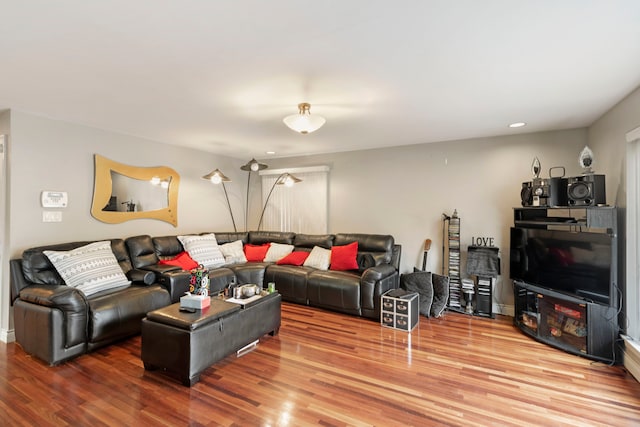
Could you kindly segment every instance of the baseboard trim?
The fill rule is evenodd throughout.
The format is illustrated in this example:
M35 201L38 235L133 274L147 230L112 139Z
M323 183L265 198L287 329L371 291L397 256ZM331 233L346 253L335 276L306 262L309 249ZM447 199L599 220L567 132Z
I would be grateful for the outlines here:
M5 343L10 343L15 341L15 333L14 329L8 329L10 330L5 329L1 329L0 332L0 341L4 342Z
M624 366L627 370L636 380L640 382L640 342L634 340L628 336L622 335L623 341L624 342L623 357Z
M500 304L494 304L493 310L494 309L494 314L499 314L514 317L515 313L515 309L514 305Z

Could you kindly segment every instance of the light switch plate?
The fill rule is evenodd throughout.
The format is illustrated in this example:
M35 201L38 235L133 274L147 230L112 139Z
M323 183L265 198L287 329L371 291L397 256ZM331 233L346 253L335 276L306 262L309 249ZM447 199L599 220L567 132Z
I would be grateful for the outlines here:
M60 211L43 211L42 216L43 223L44 222L62 222L62 212Z

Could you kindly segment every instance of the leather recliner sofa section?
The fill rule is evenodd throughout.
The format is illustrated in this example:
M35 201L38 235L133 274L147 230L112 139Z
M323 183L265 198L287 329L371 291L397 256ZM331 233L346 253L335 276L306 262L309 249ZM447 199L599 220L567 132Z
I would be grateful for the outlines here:
M43 252L47 250L67 251L93 242L77 242L39 247L25 250L21 259L11 260L11 300L13 304L16 339L26 352L34 355L52 365L56 364L140 332L142 319L148 312L175 302L189 290L190 272L175 266L159 264L160 260L173 258L185 250L177 236L154 237L142 235L121 239L111 239L111 248L123 271L132 283L128 288L105 291L87 297L77 289L67 285ZM358 241L357 270L344 271L320 270L305 266L281 265L263 262L249 262L229 265L209 270L211 295L215 295L231 283L243 284L254 283L266 287L267 282L274 282L283 300L332 310L378 320L380 313L380 297L387 290L398 287L401 249L390 235L359 234L340 234L310 235L285 232L253 231L215 233L218 245L239 240L246 244L280 243L294 245L294 250L310 252L316 246L330 248Z
M210 293L215 294L221 292L229 283L245 284L250 283L266 287L266 283L273 282L284 301L313 306L379 320L380 296L389 289L398 287L399 279L398 270L401 252L401 245L396 245L392 236L368 234L339 234L313 235L266 231L251 231L231 233L214 233L218 244L230 243L237 240L256 245L267 243L277 243L294 245L294 251L311 251L315 245L330 250L333 246L345 245L358 241L357 261L359 269L349 271L319 270L311 267L258 262L234 264L210 270ZM158 264L160 260L173 258L184 250L177 236L152 237L144 235L126 238L134 267L153 271L158 275L158 282L168 284L174 302L189 289L190 273L179 268Z
M16 340L26 352L54 365L124 338L139 334L141 330L141 321L148 312L170 304L171 300L168 291L155 281L155 274L133 268L124 241L120 239L111 239L111 248L121 268L132 283L129 287L100 292L88 297L75 288L67 286L45 254L45 250L68 251L93 242L77 242L39 247L25 250L21 259L10 260L11 282L11 298L14 308L14 323Z

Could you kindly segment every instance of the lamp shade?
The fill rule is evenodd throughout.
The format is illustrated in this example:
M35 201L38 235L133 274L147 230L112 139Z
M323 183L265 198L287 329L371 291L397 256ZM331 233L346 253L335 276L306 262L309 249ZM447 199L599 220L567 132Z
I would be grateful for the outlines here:
M231 179L224 175L219 169L215 169L215 170L206 175L205 174L202 178L210 181L215 184L219 184L223 182L231 182Z
M321 127L325 124L326 120L324 117L310 114L310 104L306 103L302 103L298 105L299 113L288 116L283 119L283 123L291 129L302 134L307 134L313 132Z
M263 170L268 168L268 165L260 163L254 158L246 164L240 167L241 170L246 171L250 171L248 172Z

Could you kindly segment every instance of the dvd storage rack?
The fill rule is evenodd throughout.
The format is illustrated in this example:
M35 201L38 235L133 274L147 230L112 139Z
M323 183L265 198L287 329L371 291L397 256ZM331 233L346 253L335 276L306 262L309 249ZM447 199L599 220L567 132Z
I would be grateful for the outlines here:
M449 220L448 229L448 275L450 280L449 283L449 296L448 307L457 310L461 310L461 287L460 264L460 219L455 209L454 212Z

